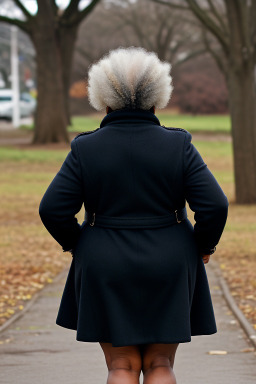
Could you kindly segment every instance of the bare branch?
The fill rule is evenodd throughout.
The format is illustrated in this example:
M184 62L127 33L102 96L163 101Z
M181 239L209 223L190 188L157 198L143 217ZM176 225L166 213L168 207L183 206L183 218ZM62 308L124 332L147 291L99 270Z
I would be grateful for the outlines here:
M65 10L62 17L64 19L66 18L67 19L73 14L78 12L78 7L80 0L71 0L68 6Z
M55 14L57 13L58 7L55 0L51 0L51 4Z
M30 31L28 25L29 24L25 21L20 20L18 19L14 19L4 16L0 15L0 22L4 22L9 24L11 25L15 25L24 31L24 32L29 33Z
M226 55L228 55L229 47L227 39L225 38L226 32L223 28L216 23L213 18L209 16L207 11L200 7L196 0L185 0L188 6L184 6L170 1L158 0L150 0L156 3L162 4L173 8L182 9L187 11L190 10L194 15L201 23L203 25L215 36L220 43Z
M193 18L194 19L185 17L182 15L179 16L179 20L180 22L183 21L181 22L187 23L192 26L197 26L195 27L201 26L201 24L198 19L197 20L194 16Z
M228 28L224 21L222 16L218 11L212 0L207 0L211 11L218 21L223 30L228 36Z
M164 40L162 44L163 51L165 52L167 49L170 43L170 42L172 39L175 28L173 27L169 27L169 28L166 35Z
M139 39L141 47L142 45L143 47L146 43L150 49L154 49L152 45L150 40L150 36L145 33L144 32L142 26L143 28L140 17L138 17L138 12L135 10L137 9L132 9L132 18L130 19L130 23L127 19L128 24L133 28L137 35Z
M76 50L83 58L84 58L89 62L93 62L94 58L94 56L91 52L91 50L89 50L87 51L84 47L82 48L78 46L77 45Z
M185 45L185 43L189 42L190 38L190 36L185 36L181 38L177 41L177 42L175 46L172 49L171 47L171 51L172 55L176 54L178 52L179 48Z
M45 13L45 17L49 17L46 15L48 15L50 10L52 11L53 9L52 4L52 0L48 1L44 0L36 0L38 7L38 13L42 15L42 13Z
M144 38L145 40L145 35L142 30L141 28L141 24L136 22L136 17L131 19L131 18L124 16L119 26L121 32L124 26L127 26L134 30L139 40L140 45L143 46L145 43Z
M214 35L221 45L225 54L228 55L229 51L229 46L228 42L225 37L225 31L223 31L221 27L219 27L213 19L212 17L208 16L207 12L202 8L199 6L196 0L185 0L193 13L206 28Z
M92 0L90 4L81 11L78 11L78 7L76 11L77 12L72 13L71 17L67 21L67 23L65 20L65 25L68 26L73 26L78 24L85 18L86 18L94 8L101 0ZM80 0L74 0L73 1L73 2L71 2L75 4L78 1L78 4Z
M207 37L207 31L204 29L202 29L202 37L205 45L206 51L207 51L211 54L215 61L217 65L220 70L224 75L227 79L228 72L227 74L227 69L225 65L224 60L221 56L222 55L217 54L216 50L212 49L211 45Z
M13 1L22 12L28 19L32 18L33 16L26 8L21 2L20 0L13 0Z
M174 63L173 68L177 68L177 67L194 58L201 55L206 53L208 51L205 49L199 49L199 50L192 52L182 59L177 61L177 62Z
M186 10L189 11L190 9L190 8L184 5L182 5L175 3L171 3L170 1L158 0L151 0L152 2L160 4L169 6L170 7L182 10Z
M157 44L160 44L163 32L166 26L166 17L168 15L165 15L165 17L162 18L159 29L155 37L156 37L156 40ZM173 29L172 25L168 30L168 36L169 34L170 29Z

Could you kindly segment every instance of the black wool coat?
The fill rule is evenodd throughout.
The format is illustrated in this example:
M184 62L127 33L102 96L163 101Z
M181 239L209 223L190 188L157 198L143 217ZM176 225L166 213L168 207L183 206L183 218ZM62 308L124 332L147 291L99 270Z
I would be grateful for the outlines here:
M97 130L80 134L71 142L71 149L60 169L48 187L40 203L39 212L42 221L49 232L65 251L72 250L72 259L56 320L57 325L78 331L75 336L78 341L99 342L111 342L114 347L147 343L170 343L191 341L191 336L217 333L215 318L206 271L200 252L207 253L218 244L226 223L228 212L228 199L191 140L193 136L184 129L163 127L153 112L141 110L116 110L106 115ZM181 209L186 213L186 202L194 213L195 224L194 228L187 216L177 216ZM83 204L85 209L85 219L81 226L75 216L80 210Z

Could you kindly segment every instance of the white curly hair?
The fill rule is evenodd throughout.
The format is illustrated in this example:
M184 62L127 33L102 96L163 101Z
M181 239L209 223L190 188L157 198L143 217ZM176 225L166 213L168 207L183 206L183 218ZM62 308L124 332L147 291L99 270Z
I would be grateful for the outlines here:
M166 62L161 62L154 52L149 52L140 47L134 47L124 48L120 48L112 50L101 58L98 62L91 65L88 72L88 95L89 101L92 107L99 111L104 110L108 105L112 110L128 108L148 110L154 106L159 109L164 108L168 103L173 89L172 82L172 77L170 76L171 64Z

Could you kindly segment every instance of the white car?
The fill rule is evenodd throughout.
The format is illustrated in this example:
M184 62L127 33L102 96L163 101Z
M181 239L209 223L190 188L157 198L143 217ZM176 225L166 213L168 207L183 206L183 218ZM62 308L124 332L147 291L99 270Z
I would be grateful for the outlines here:
M13 91L10 89L0 89L0 118L3 118L12 119L13 107ZM24 117L31 116L34 112L36 108L36 100L28 93L24 92L20 94L20 99L19 103L20 109L20 117Z

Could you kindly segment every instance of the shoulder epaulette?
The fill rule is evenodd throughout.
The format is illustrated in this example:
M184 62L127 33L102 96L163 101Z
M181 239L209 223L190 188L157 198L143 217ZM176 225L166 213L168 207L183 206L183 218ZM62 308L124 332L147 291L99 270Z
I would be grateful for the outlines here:
M90 134L95 132L101 128L97 128L94 130L82 132L80 133L76 136L75 136L74 140L75 139L83 135Z
M167 127L163 125L161 126L169 130L173 130L176 131L174 130L179 131L188 132L188 131L182 128L168 127Z

